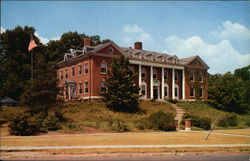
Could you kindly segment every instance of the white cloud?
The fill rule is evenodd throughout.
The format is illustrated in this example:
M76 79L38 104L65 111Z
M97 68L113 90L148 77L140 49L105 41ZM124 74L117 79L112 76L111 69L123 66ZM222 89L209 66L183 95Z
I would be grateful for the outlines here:
M241 54L237 51L236 51L228 40L223 40L221 41L217 44L211 44L204 42L201 38L197 36L193 36L187 39L182 39L174 35L175 36L170 36L165 39L165 40L167 47L167 53L173 53L177 55L178 57L182 58L191 56L195 55L199 55L210 67L209 72L214 74L215 73L224 73L228 71L234 72L233 71L237 68L239 68L248 65L250 62L250 53L246 54Z
M36 32L35 31L35 36L37 36L43 44L47 44L50 40L59 40L60 39L59 35L58 37L50 38L52 39L45 38L41 36Z
M5 28L1 26L1 33L3 33L7 30Z
M145 32L143 28L135 24L131 25L132 24L128 24L123 27L123 31L125 34L125 38L124 36L123 42L127 45L131 45L129 46L133 45L134 42L139 41L144 43L148 43L152 42L153 39L152 38L150 34L146 32Z
M127 26L126 24L123 28L123 31L129 33L138 33L143 32L143 29L140 27L134 24L134 25L127 24Z
M222 26L220 26L218 30L212 32L212 34L213 34L219 38L222 39L239 40L239 41L246 40L250 40L250 29L249 29L245 26L238 23L233 23L230 21L224 21L223 23L222 21Z

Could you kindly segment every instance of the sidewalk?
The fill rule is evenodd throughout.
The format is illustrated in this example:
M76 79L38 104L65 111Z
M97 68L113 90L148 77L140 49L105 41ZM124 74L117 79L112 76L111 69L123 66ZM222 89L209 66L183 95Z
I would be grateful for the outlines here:
M105 149L109 149L126 148L180 148L189 147L193 148L200 147L250 147L250 144L198 144L180 144L178 145L95 145L77 146L1 146L1 150L40 150L59 149Z

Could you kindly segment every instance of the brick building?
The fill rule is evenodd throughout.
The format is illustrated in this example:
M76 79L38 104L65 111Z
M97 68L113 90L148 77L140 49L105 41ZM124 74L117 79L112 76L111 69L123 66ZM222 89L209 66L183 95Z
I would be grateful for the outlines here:
M135 83L141 87L141 91L144 95L141 99L160 99L173 98L183 100L193 100L197 94L203 100L207 99L207 75L208 65L198 56L194 56L186 58L180 58L163 53L144 50L143 51L141 42L135 42L134 48L130 47L126 48L118 46L117 44L111 41L106 43L95 46L90 46L90 40L85 37L84 42L85 45L82 50L71 50L71 52L64 55L64 60L57 64L57 71L60 82L60 86L64 88L64 96L65 100L76 98L87 99L97 99L101 98L99 94L100 90L106 90L105 83L105 78L107 75L107 71L111 69L112 59L124 56L128 58L134 73L138 75L138 78L136 78Z

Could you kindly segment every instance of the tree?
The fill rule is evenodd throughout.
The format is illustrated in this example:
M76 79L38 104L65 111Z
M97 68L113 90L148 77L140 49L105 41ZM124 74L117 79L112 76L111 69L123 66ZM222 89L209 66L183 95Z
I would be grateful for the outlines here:
M54 106L54 104L58 102L57 97L58 93L59 95L60 89L58 86L58 82L57 75L55 67L55 62L51 62L47 56L50 53L46 53L46 48L44 47L38 47L38 49L34 57L34 76L33 80L30 80L26 81L24 88L25 90L22 95L21 98L21 102L22 104L30 107L30 112L33 113L41 113L45 115L46 117L48 114L48 110Z
M35 28L27 26L23 27L17 26L14 30L7 30L3 33L0 34L1 39L0 52L0 61L1 65L0 70L0 97L10 97L19 100L19 98L23 92L23 83L30 79L30 54L28 51L28 45L30 41L30 35L35 33ZM41 44L37 37L33 37L38 45L41 46Z
M247 100L246 95L247 97L247 90L244 86L244 82L239 78L230 73L226 73L225 75L218 75L210 76L209 81L209 87L208 94L209 100L208 102L218 109L226 111L240 113L246 111L248 106L246 100Z
M108 89L100 94L103 96L103 100L105 101L108 108L115 111L120 111L133 112L137 110L138 110L138 101L141 95L140 94L140 88L136 85L135 85L133 81L135 78L135 76L129 67L129 61L122 56L119 60L113 60L111 73L109 72L107 80L105 83L107 88Z

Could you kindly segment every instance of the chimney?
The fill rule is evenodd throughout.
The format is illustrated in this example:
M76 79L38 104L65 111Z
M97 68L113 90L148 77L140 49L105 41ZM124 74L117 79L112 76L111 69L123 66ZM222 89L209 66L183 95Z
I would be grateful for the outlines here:
M84 38L84 46L91 46L90 43L90 38Z
M135 42L134 44L134 48L140 50L142 50L142 42Z

